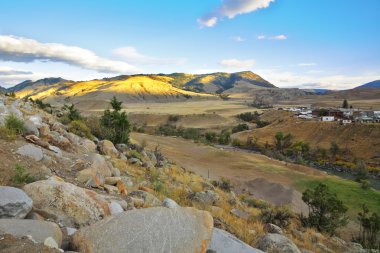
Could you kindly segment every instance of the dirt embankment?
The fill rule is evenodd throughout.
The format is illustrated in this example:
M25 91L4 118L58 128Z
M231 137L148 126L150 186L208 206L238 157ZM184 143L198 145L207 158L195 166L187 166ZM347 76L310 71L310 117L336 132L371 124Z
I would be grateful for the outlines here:
M274 144L274 137L277 132L290 133L294 136L294 141L304 141L309 143L313 149L318 147L322 148L329 149L332 142L336 142L341 148L349 150L354 157L365 160L380 163L380 124L359 124L341 125L336 122L324 122L310 121L299 119L289 118L284 120L280 120L266 127L243 132L237 134L234 137L244 143L248 137L256 137L258 144L263 145L267 142L270 144Z

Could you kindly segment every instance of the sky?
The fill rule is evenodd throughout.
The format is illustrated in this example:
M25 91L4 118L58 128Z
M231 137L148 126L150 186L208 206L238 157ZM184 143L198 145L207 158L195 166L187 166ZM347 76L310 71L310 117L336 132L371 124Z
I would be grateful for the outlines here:
M348 89L380 78L380 0L106 0L0 0L0 86L9 87L28 79L35 80L47 77L60 77L71 80L86 80L116 76L122 74L153 73L171 73L175 72L198 73L252 71L279 87Z

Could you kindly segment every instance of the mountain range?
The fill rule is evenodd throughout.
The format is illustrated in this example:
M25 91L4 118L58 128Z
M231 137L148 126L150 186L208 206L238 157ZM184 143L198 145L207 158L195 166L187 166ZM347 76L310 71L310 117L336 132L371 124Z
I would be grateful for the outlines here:
M357 87L354 89L363 88L380 88L380 80L376 80L371 82L370 82Z

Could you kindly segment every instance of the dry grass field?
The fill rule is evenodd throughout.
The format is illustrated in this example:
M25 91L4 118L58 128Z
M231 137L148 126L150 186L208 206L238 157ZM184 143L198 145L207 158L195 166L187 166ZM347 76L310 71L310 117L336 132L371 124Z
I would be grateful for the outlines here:
M354 218L362 203L366 203L372 210L378 210L380 207L380 192L375 190L363 190L358 183L339 178L306 166L286 163L275 160L259 154L251 153L239 150L227 150L197 143L179 138L172 137L154 136L145 134L133 133L131 136L133 140L139 143L146 142L149 148L153 148L159 144L163 154L180 166L206 177L213 179L224 177L229 179L234 183L235 189L239 192L251 193L255 196L268 201L274 204L289 204L296 212L305 211L305 207L301 201L301 192L307 188L321 182L328 184L333 189L349 208L349 214Z

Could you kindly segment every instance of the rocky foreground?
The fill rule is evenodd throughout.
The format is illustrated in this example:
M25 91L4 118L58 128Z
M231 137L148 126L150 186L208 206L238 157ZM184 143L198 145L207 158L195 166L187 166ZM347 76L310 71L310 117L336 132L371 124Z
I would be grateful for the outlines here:
M248 207L232 192L225 192L219 189L206 180L172 164L160 154L159 150L149 151L138 145L115 144L106 140L92 140L80 137L72 133L51 114L35 108L32 103L0 96L0 125L4 124L7 116L14 115L25 122L26 133L14 139L0 139L1 172L0 191L0 253L11 252L80 252L84 253L129 252L213 253L296 252L365 252L360 245L344 241L338 238L330 238L311 231L292 229L285 230L273 224L264 224L255 220L256 230L247 230L244 224L251 224L253 210ZM248 244L237 238L233 233L242 235L241 231L247 231L245 239ZM21 164L25 167L25 171L14 171L14 167Z

